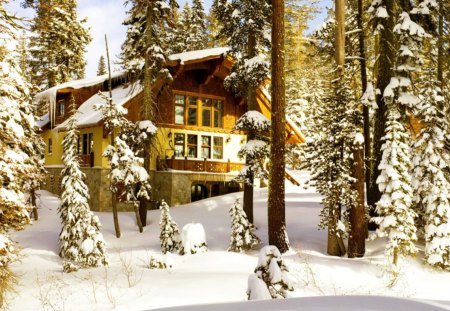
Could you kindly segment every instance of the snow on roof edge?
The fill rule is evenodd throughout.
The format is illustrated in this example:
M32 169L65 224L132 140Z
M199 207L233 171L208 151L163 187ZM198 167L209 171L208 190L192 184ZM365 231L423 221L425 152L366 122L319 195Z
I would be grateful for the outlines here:
M190 51L181 53L173 54L169 56L169 60L172 61L180 61L181 64L188 61L197 60L209 57L216 56L226 55L230 50L230 48L228 47L217 47L215 48L206 49L200 50Z

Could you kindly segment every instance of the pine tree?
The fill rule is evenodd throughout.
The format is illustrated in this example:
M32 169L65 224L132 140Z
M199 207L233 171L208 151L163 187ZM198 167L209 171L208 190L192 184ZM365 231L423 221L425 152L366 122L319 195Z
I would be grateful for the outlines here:
M29 0L24 5L33 7L36 11L36 16L33 20L31 29L34 35L30 38L30 50L32 57L30 64L33 73L32 82L42 90L49 88L61 83L76 79L84 78L86 62L84 56L87 44L92 40L85 25L86 19L79 20L77 14L77 2L73 0Z
M68 273L76 267L96 267L109 264L106 252L106 244L100 231L101 225L99 219L90 210L88 202L89 196L88 189L84 181L85 175L81 170L77 155L78 137L78 132L75 111L73 108L68 124L67 133L63 140L63 145L64 151L62 159L65 166L61 173L62 179L62 186L61 203L58 210L61 219L62 227L59 239L60 243L60 256L65 260L64 269ZM72 99L72 105L74 105L74 99Z
M227 251L241 252L251 249L261 243L260 239L254 234L255 226L249 222L245 213L242 209L238 198L233 205L230 209L231 225L231 230L230 245Z
M289 276L289 271L277 247L269 245L262 248L260 252L257 266L255 269L255 273L256 277L264 281L268 289L270 294L273 299L280 298L287 298L287 291L293 291L293 286ZM252 297L252 289L251 285L247 292L248 298Z
M176 223L172 218L169 211L169 206L163 199L160 205L161 214L159 224L160 226L160 238L161 250L164 254L168 252L178 252L183 253L180 232Z
M270 46L270 41L266 35L266 31L269 27L270 22L271 10L270 4L265 1L253 1L249 0L241 1L213 0L212 11L219 22L221 27L218 36L226 41L227 45L231 47L231 54L236 61L231 70L231 74L225 79L224 83L225 87L231 90L235 93L246 97L248 111L256 110L256 89L266 79L269 74L269 63L264 54ZM243 206L250 222L253 222L253 177L249 176L249 183L244 183L244 195ZM248 142L256 138L250 127L248 130ZM246 164L250 165L251 159L246 158Z
M424 73L419 116L420 115L425 126L420 132L414 144L415 154L413 161L414 167L413 176L414 202L415 210L419 215L417 223L418 229L424 231L426 245L425 250L425 258L428 264L439 268L450 269L450 232L449 228L450 216L450 202L449 198L450 184L448 172L450 165L450 152L444 145L449 132L449 125L442 109L444 99L439 85L439 81L435 80L435 70L428 70Z
M106 70L106 66L105 59L103 55L101 55L99 59L98 67L97 72L97 76L99 76L103 75L107 73Z
M382 196L376 207L376 212L380 215L372 220L379 225L376 234L381 237L385 236L389 239L386 248L386 254L396 269L400 255L406 255L415 254L417 250L414 243L417 239L416 232L416 227L414 221L417 215L411 207L413 194L410 173L411 167L409 141L409 133L405 127L401 122L401 115L395 103L391 103L388 107L388 113L386 133L383 139L384 143L382 147L382 151L383 157L379 167L381 173L377 180L377 183Z
M191 18L189 31L185 33L187 36L186 49L187 51L194 50L200 50L206 48L207 37L206 36L206 16L205 14L203 0L192 0L192 13Z

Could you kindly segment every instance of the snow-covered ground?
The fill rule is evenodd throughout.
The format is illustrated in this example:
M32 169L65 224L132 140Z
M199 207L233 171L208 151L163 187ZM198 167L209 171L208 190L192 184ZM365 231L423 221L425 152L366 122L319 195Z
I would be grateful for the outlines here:
M127 311L174 307L184 311L190 305L189 310L296 310L450 310L450 273L432 270L422 264L422 252L416 257L405 262L398 276L394 277L385 270L383 255L385 242L381 240L367 242L366 257L358 259L339 258L326 256L326 232L317 230L320 197L312 189L304 190L287 182L286 207L287 228L292 249L284 257L295 285L295 291L291 293L291 297L309 297L289 299L282 301L245 302L248 276L252 274L257 262L257 250L244 254L227 252L230 232L230 220L228 212L235 199L242 197L242 192L209 199L171 209L172 218L177 222L180 229L187 223L196 222L203 224L209 249L207 253L183 256L174 255L164 256L160 253L159 236L159 210L149 211L148 224L144 232L139 234L133 213L119 213L122 238L116 239L114 232L112 213L97 213L103 226L102 231L107 242L110 259L110 267L81 270L70 274L62 274L62 262L58 255L58 237L61 226L56 212L59 198L45 191L40 192L40 219L25 230L12 235L23 247L21 261L14 264L13 269L20 277L20 284L10 304L10 310L109 310L114 308ZM257 189L255 196L255 222L258 227L257 233L265 246L267 242L267 189ZM172 268L163 270L148 269L151 255L172 264ZM306 173L297 173L300 180L305 180ZM194 306L199 304L216 304L220 305ZM338 295L347 297L322 297Z

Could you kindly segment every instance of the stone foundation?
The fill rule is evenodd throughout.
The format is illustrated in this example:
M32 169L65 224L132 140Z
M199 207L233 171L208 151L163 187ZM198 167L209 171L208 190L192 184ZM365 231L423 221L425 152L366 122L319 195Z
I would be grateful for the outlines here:
M238 185L230 182L235 176L234 174L214 173L204 173L185 171L151 171L152 200L154 209L158 207L158 203L163 199L171 206L175 206L191 202L192 187L196 185L205 190L206 197L210 197L243 190ZM110 170L105 168L96 167L80 168L86 175L86 183L88 187L90 195L89 203L91 210L104 212L111 211L111 192L108 187L110 183L108 175ZM61 176L62 166L55 167L46 167L48 173L45 182L40 188L61 196ZM118 209L121 211L132 211L133 207L131 203L118 202Z

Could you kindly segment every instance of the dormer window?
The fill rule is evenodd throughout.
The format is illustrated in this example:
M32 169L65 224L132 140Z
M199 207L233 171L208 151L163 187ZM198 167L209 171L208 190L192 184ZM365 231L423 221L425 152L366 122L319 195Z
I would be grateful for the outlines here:
M63 99L57 101L57 108L58 116L64 116L65 112L65 100Z

